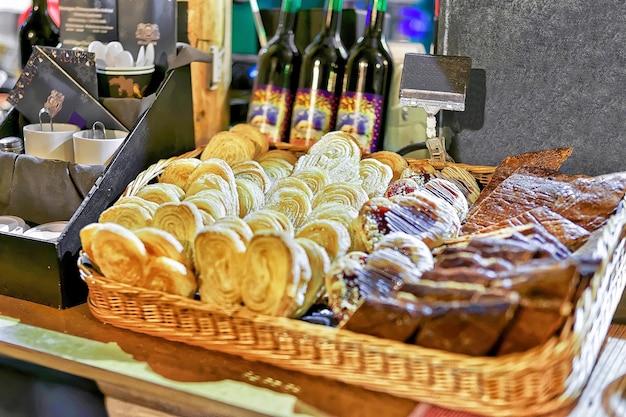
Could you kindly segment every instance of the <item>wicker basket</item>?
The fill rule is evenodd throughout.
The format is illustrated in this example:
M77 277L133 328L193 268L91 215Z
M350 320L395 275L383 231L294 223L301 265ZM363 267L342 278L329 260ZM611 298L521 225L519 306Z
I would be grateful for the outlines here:
M125 285L100 275L89 264L84 256L79 257L78 268L89 289L88 305L93 315L101 321L118 327L227 353L316 376L322 376L369 389L449 408L494 416L530 416L544 414L571 403L579 396L594 366L626 283L626 211L621 203L620 209L597 234L597 239L592 239L594 255L603 261L578 301L575 311L561 333L542 345L525 352L498 357L473 357L436 350L290 319L258 315L241 308L226 312L213 309L199 301ZM167 162L163 161L136 179L137 183L144 183L157 175ZM130 183L126 194L131 194L139 185Z

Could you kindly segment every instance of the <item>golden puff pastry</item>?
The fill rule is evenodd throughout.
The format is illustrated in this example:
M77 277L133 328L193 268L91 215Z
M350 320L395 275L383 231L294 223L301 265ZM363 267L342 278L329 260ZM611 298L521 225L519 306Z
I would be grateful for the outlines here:
M261 163L268 160L284 160L293 166L297 162L298 158L295 154L289 151L280 149L273 149L258 156L256 159L257 162Z
M279 187L273 190L268 196L264 208L274 210L283 213L288 217L295 228L301 227L311 211L311 206L310 195L304 189L310 192L307 186L303 183L302 188L296 188L291 186Z
M237 214L239 210L236 192L236 187L234 174L231 167L223 160L216 158L211 158L204 161L189 175L188 182L183 188L187 193L191 184L192 184L201 177L206 174L216 174L225 180L231 193L233 201L235 205L233 214Z
M153 226L171 233L178 241L180 241L185 249L186 256L193 261L193 241L197 232L203 227L203 220L200 210L194 204L187 202L181 202L177 203L165 203L159 207L154 217Z
M145 228L137 229L133 231L137 237L141 240L149 256L156 257L164 256L187 265L190 265L190 261L186 256L182 243L175 238L172 234L164 230L153 227L147 227Z
M255 157L257 150L255 143L247 137L231 131L221 131L211 137L200 156L200 160L206 160L212 158L218 158L226 161L230 166L240 162L253 159Z
M82 250L87 256L91 262L95 262L93 253L91 249L92 242L93 240L93 236L97 230L98 230L102 227L103 223L99 223L98 222L88 224L79 230L79 238L81 242Z
M309 187L306 182L301 179L294 176L289 176L287 177L281 178L274 183L270 190L266 194L266 198L270 199L273 193L283 188L289 187L298 189L302 191L307 197L312 202L314 195L312 191Z
M196 292L197 286L197 280L195 275L192 270L183 263L165 256L155 256L149 258L144 268L144 273L142 278L136 284L136 286L150 290L163 292L189 298L193 298Z
M286 234L293 236L294 232L294 228L290 219L284 214L275 210L265 209L254 211L245 216L243 219L250 227L254 234L265 231L278 232L288 233Z
M181 158L180 159L176 159L168 163L165 167L163 171L158 177L159 182L174 184L184 189L190 174L201 162L198 158Z
M347 133L339 131L334 131L325 134L320 140L313 144L307 153L309 155L323 155L330 159L338 159L343 160L348 163L353 163L358 164L361 158L361 149L355 137Z
M256 150L255 154L255 158L269 151L269 143L265 134L255 127L251 125L243 123L240 123L233 126L229 129L230 131L238 134L245 137L254 143Z
M267 193L272 185L271 179L260 164L256 161L250 160L252 161L246 161L233 165L232 169L236 179L241 178L249 180L258 183L263 193Z
M92 260L102 273L106 277L116 281L131 285L136 285L143 277L143 269L148 257L147 251L139 238L130 230L125 227L115 223L103 223L93 234L90 245L93 256Z
M263 208L265 204L265 196L262 189L257 182L243 178L238 178L235 180L238 199L239 212L238 215L243 218L250 213Z
M219 175L211 173L203 174L190 184L185 195L186 198L208 191L212 194L217 191L221 196L228 215L237 215L238 203L235 198L236 194L236 190L231 190L231 185Z
M361 159L359 163L359 174L361 182L361 185L370 198L376 196L383 196L393 177L393 172L390 167L375 159L371 158Z
M325 276L330 269L331 263L329 256L325 249L317 243L310 239L306 238L296 238L296 242L304 249L307 255L311 269L311 278L307 285L302 306L295 312L294 317L301 317L311 306L320 300L325 292Z
M159 204L142 198L135 195L131 195L125 196L119 198L114 204L118 204L133 203L137 204L145 208L152 216L156 210L158 208Z
M119 224L130 230L151 226L153 221L153 216L147 208L137 203L131 202L127 203L115 204L103 211L100 215L98 221L102 223L110 222Z
M367 201L369 197L363 188L359 184L350 182L335 182L326 186L318 193L313 201L313 209L324 203L333 203L342 204L353 208L359 210L363 204Z
M229 215L216 220L215 226L223 226L228 228L234 231L239 235L243 242L247 245L253 236L253 232L249 225L240 217L236 216Z
M135 193L136 196L155 203L160 204L167 202L177 202L184 198L185 192L180 186L168 183L155 183L153 184L148 184L144 186Z
M392 170L393 174L392 181L397 180L401 175L404 170L409 166L407 160L402 156L395 152L387 151L378 151L366 156L366 158L372 158L381 162L389 166Z
M319 167L312 166L304 168L297 172L294 172L291 177L299 179L306 183L311 190L315 196L319 191L330 183L330 178L326 171Z
M286 160L282 159L267 159L259 162L263 169L273 182L274 182L281 178L286 177L292 174L294 167L291 163Z
M223 194L216 190L206 190L187 197L182 201L192 203L202 211L208 213L213 220L210 224L214 223L215 220L225 216L228 213L225 205L225 200ZM204 225L209 225L205 222L203 222Z
M346 254L351 245L350 235L347 227L340 223L332 220L319 219L308 222L297 231L296 238L307 238L313 240L325 249L330 257L331 261Z
M308 218L309 221L319 219L324 219L337 221L345 226L348 230L350 237L351 245L349 251L362 250L365 248L359 234L356 232L355 221L358 216L358 210L354 209L353 207L331 202L322 204L313 209Z
M241 282L241 294L244 305L251 311L266 315L275 316L293 317L304 302L307 285L311 278L311 271L309 261L304 249L296 243L293 237L285 233L269 232L262 232L253 237L246 251L243 263L244 270Z
M215 225L201 229L194 240L195 266L198 276L198 291L202 302L222 308L229 308L241 304L241 281L243 273L242 269L244 257L247 246L238 233L224 225Z

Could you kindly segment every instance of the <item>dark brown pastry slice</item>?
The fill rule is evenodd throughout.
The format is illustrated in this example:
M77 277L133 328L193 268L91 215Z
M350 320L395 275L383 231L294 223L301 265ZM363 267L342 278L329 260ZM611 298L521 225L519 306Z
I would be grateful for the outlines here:
M399 294L410 294L414 296L419 300L427 302L438 301L469 300L473 299L480 295L485 293L487 289L484 285L473 283L465 283L449 281L439 282L422 279L416 283L406 283L400 289Z
M574 251L584 244L589 237L589 232L582 227L576 224L550 209L542 206L524 212L517 216L503 220L498 223L481 230L481 233L488 233L508 227L517 226L528 224L540 225L572 251Z

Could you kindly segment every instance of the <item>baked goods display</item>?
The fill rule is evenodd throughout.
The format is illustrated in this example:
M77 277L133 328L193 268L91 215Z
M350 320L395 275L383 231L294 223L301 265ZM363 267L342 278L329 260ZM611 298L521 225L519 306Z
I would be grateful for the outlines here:
M247 127L238 126L211 139L199 158L173 159L152 182L143 186L131 197L125 196L101 214L98 224L85 227L81 232L84 251L105 276L133 285L195 298L200 302L225 311L244 309L263 315L303 318L313 306L326 306L338 328L426 347L470 355L505 355L541 345L560 331L570 316L594 266L592 262L575 254L616 210L626 191L626 173L592 177L564 175L556 170L572 151L567 149L543 151L505 159L495 171L492 184L482 188L472 174L455 164L437 169L426 161L409 161L391 151L362 155L354 138L343 132L330 132L301 155L280 149L268 150L255 141L254 132ZM194 288L189 294L189 276L193 276Z

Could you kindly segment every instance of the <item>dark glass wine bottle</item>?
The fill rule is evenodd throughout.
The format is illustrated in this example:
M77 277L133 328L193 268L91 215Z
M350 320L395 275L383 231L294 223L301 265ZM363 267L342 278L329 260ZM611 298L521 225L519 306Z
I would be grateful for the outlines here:
M392 78L393 62L390 51L383 33L384 20L387 0L371 0L368 9L364 34L359 38L349 54L346 66L342 93L337 114L336 129L353 134L358 140L363 152L373 152L383 149L382 137L385 129L385 117L389 91Z
M57 47L59 43L60 37L59 28L51 18L48 11L48 4L47 0L33 0L31 12L19 29L19 43L21 64L22 68L25 66L32 52L32 47L36 45Z
M278 24L275 34L259 52L257 63L257 75L254 82L251 100L248 113L247 122L255 126L266 135L268 142L274 143L288 140L288 128L291 118L291 110L293 99L297 86L302 57L300 52L295 43L294 27L296 22L297 13L301 4L301 0L282 0Z
M347 58L347 52L341 40L339 30L343 4L343 0L327 0L325 11L325 19L323 28L315 37L305 50L300 73L298 88L295 98L293 108L292 122L289 142L298 145L311 145L321 138L324 134L334 129L338 102L341 95L344 71Z

